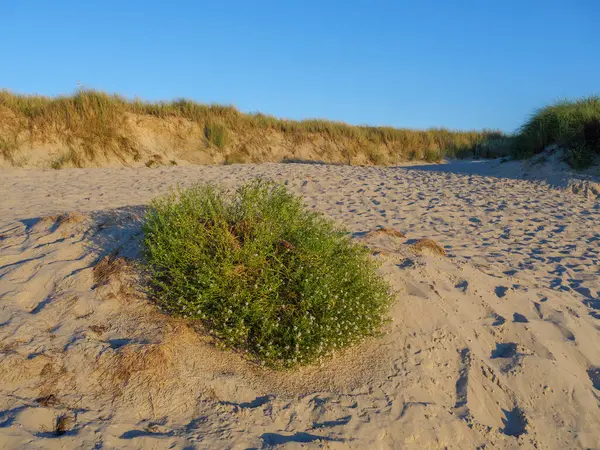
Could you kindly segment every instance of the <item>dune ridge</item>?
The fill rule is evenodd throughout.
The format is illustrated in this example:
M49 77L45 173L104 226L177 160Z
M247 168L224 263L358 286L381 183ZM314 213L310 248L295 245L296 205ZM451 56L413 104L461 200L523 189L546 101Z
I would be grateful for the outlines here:
M40 168L146 166L196 164L251 163L292 161L316 161L345 164L387 165L409 160L437 161L445 156L470 155L476 150L483 155L491 152L488 143L503 138L502 133L493 130L471 131L454 131L441 128L425 130L398 129L390 127L355 126L333 121L312 119L300 121L279 119L259 113L245 114L230 106L206 105L183 99L170 102L143 102L92 90L82 89L72 95L52 98L32 95L17 95L5 90L0 91L0 167L19 167Z

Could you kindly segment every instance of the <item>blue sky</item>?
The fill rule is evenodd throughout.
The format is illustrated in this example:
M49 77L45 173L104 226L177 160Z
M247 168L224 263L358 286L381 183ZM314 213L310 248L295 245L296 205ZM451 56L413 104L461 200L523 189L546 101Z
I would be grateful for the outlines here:
M513 131L533 109L560 99L600 94L600 32L598 27L600 0L583 0L311 1L176 1L130 0L66 1L0 0L0 87L17 92L51 95L72 93L80 81L84 86L151 100L185 97L201 102L233 104L244 112L260 112L286 118L324 118L359 124L420 128L444 126L453 129L491 128Z

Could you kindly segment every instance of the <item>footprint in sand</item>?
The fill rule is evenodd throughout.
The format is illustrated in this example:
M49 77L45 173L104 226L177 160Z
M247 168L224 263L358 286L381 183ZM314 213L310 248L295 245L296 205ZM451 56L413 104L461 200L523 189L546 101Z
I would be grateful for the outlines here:
M513 322L516 323L528 323L529 321L524 315L520 314L515 312L514 314L513 312Z
M600 367L590 367L587 371L587 373L591 381L594 388L600 391Z
M505 434L509 436L517 437L521 435L526 433L526 427L528 422L526 417L523 411L519 408L515 406L512 410L503 410L505 417L503 420L504 428L500 430Z
M499 298L503 298L506 294L508 290L508 288L503 286L497 286L494 291L497 297Z
M504 317L501 316L496 313L492 313L492 317L494 318L494 323L493 321L492 326L499 326L503 325L506 321Z
M466 293L468 289L469 283L467 280L462 280L455 285L455 289L456 288Z
M511 358L517 355L517 343L497 343L496 348L492 351L491 356L492 359L501 358Z

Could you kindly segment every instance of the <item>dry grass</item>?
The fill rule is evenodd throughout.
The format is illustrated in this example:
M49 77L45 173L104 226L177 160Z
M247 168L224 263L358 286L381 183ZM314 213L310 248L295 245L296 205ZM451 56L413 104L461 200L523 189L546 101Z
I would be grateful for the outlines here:
M18 144L16 140L16 136L8 137L10 138L0 136L0 155L5 159L14 164L15 158L15 154L18 149Z
M102 334L107 331L109 327L107 325L103 324L93 324L89 326L89 328L90 330L98 334Z
M145 162L146 167L154 167L165 164L164 163L164 159L162 155L158 154L153 154L148 161Z
M42 145L53 145L61 150L48 157L48 166L56 168L101 165L111 158L126 164L139 161L144 153L155 153L156 149L140 139L140 133L154 133L146 119L157 121L173 146L182 148L195 147L199 153L211 148L225 160L225 155L230 155L228 162L275 161L274 157L263 153L267 142L274 143L292 155L300 148L309 148L323 160L340 163L390 164L413 157L440 158L444 156L465 156L488 140L502 136L498 131L452 131L445 129L415 130L386 127L356 126L324 120L283 120L261 114L245 114L230 106L200 104L186 100L149 103L91 90L81 90L72 95L53 98L15 94L8 91L0 91L0 116L3 122L0 131L0 156L7 162L14 165L17 150Z
M442 256L446 256L446 252L444 248L439 245L438 243L431 239L427 238L424 238L419 240L413 245L413 249L417 252L421 253L425 252L429 252L438 255Z
M121 276L128 268L128 263L126 259L118 257L114 252L104 257L94 266L93 270L94 282L96 287L106 284L116 277Z
M405 234L398 230L390 228L383 227L371 231L367 233L367 237L372 237L381 235L385 235L398 238L406 238Z
M46 407L51 407L55 406L59 404L59 402L57 398L54 394L50 394L37 398L36 401L39 405Z
M57 221L57 226L77 224L84 222L87 218L87 215L75 212L66 213L58 216Z
M75 423L74 417L70 414L64 414L57 416L54 431L54 435L58 437L63 435L70 431L74 427Z

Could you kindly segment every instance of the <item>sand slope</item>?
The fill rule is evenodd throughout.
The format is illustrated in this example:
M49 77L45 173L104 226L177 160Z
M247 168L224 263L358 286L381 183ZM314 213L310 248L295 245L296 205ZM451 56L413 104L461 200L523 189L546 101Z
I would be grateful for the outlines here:
M267 164L256 166L231 166L43 171L14 170L1 173L0 191L0 441L5 448L353 448L600 448L600 202L536 182L399 168L365 168L336 166ZM188 323L162 315L136 286L140 220L148 201L174 184L213 181L232 186L257 176L283 181L309 205L349 228L358 239L371 247L384 275L399 294L389 314L393 319L385 335L330 359L323 367L310 367L292 372L273 372L255 367L238 355L218 350L208 337L194 331ZM444 258L431 251L416 252L413 244L420 238L433 238L448 253ZM380 226L403 231L407 238L372 231Z

